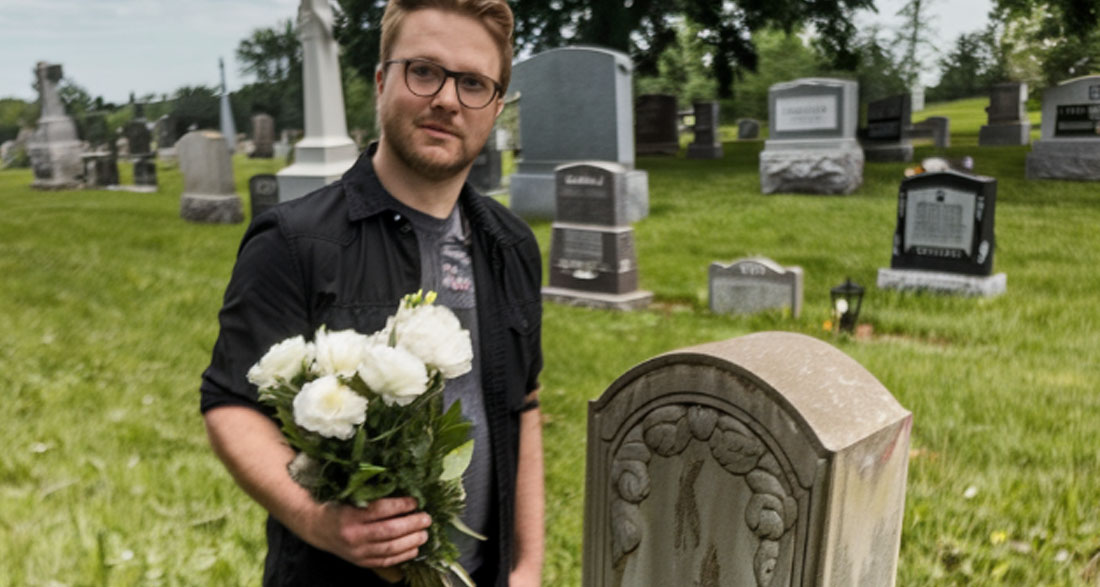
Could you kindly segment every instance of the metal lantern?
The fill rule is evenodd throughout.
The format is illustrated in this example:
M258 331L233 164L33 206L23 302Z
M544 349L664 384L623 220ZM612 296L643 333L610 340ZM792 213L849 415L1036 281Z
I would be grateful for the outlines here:
M845 282L832 288L830 294L835 327L840 330L848 332L853 332L857 323L864 293L864 288L847 277Z

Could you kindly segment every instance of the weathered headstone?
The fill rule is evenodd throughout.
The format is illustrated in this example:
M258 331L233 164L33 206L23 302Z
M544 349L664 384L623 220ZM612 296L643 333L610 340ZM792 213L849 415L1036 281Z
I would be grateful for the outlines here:
M652 300L652 292L638 290L638 269L633 230L629 223L642 215L638 202L631 202L629 183L646 181L646 174L610 162L583 162L559 166L556 172L557 190L557 218L552 225L549 270L549 285L542 290L543 298L550 301L595 307L631 310L646 306Z
M751 118L746 118L738 120L738 140L750 140L757 139L759 135L760 125L759 121Z
M154 124L153 132L156 142L158 157L168 159L175 158L176 155L174 147L179 135L178 130L178 120L173 114L164 114Z
M867 110L867 125L861 141L866 161L889 162L907 162L913 159L913 146L904 131L911 124L911 114L910 95L905 93L869 102Z
M184 178L184 191L181 197L180 215L185 220L209 223L237 223L244 219L241 199L235 192L235 184L231 157L226 142L220 133L208 130L189 132L176 143L179 166Z
M250 200L252 217L254 218L275 205L279 203L278 192L278 182L277 177L273 174L258 174L250 177L249 184Z
M1010 146L1027 145L1030 140L1030 122L1027 117L1026 106L1028 87L1026 83L1016 82L1009 82L992 85L990 92L990 104L986 109L989 124L981 126L979 133L979 146Z
M768 194L779 192L795 192L825 194L850 194L862 184L864 156L856 137L858 106L858 84L853 81L827 78L804 78L771 86L769 90L769 137L761 154L759 166L762 192Z
M294 163L277 173L281 202L295 199L337 180L354 164L359 152L347 129L339 60L339 47L333 36L334 16L328 0L300 0L297 19L297 36L303 47L303 78L305 137L294 145Z
M716 262L711 263L708 277L709 303L711 311L716 313L749 314L772 309L788 309L793 317L800 317L803 294L803 270L799 267L783 267L768 258L751 258L738 260L728 265Z
M938 148L945 148L950 147L950 120L948 117L934 116L913 124L907 131L907 133L910 139L931 139L934 146Z
M85 187L98 188L119 184L119 174L116 156L108 152L97 152L82 155Z
M131 156L138 157L143 156L152 152L152 136L143 117L133 119L123 127L122 135L127 138L128 151Z
M487 194L500 188L502 164L502 157L501 152L497 147L495 133L491 133L488 139L476 158L470 170L467 180L476 190L483 194Z
M261 113L253 116L251 120L253 149L250 155L253 158L272 158L274 154L274 149L275 129L273 117L265 113Z
M1044 91L1042 101L1041 139L1034 144L1026 160L1026 174L1028 179L1062 179L1096 181L1100 179L1100 74L1068 80Z
M623 374L597 400L589 403L584 530L583 586L590 587L701 586L771 587L782 586L891 586L895 584L905 498L912 416L873 375L839 350L814 338L794 333L766 332L674 351L649 360Z
M996 196L996 179L949 170L919 174L902 181L898 196L897 219L890 269L880 269L877 282L881 289L920 289L967 295L994 296L1004 292L1006 284L1005 273L992 274L995 243L994 229Z
M156 160L152 154L146 154L138 156L134 159L133 168L133 174L134 184L138 186L148 186L157 187Z
M519 93L519 127L522 153L517 169L510 179L510 205L512 210L524 218L554 219L555 187L554 171L559 165L577 161L594 160L615 162L633 170L635 149L632 95L632 62L628 56L620 52L594 47L563 47L541 53L515 64L509 91Z
M41 114L34 132L27 144L27 150L34 173L33 189L66 189L79 187L83 166L81 157L83 148L77 136L77 130L74 121L66 114L58 92L58 85L63 75L61 65L53 65L39 61L36 66L36 84L40 96Z
M680 148L676 96L665 94L644 94L638 97L635 108L635 133L636 147L635 151L637 155L677 155Z
M694 139L688 146L687 157L698 159L714 159L722 157L723 151L719 135L719 102L707 101L709 102L695 102L694 107Z

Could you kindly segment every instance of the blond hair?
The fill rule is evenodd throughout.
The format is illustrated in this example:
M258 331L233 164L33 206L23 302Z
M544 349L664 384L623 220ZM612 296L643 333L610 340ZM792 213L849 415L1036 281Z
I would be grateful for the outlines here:
M506 90L510 81L513 54L512 39L514 27L514 17L506 0L389 0L383 15L381 27L380 62L384 63L392 57L392 50L405 16L414 11L426 9L436 9L470 17L479 20L487 30L499 49L501 64L499 84Z

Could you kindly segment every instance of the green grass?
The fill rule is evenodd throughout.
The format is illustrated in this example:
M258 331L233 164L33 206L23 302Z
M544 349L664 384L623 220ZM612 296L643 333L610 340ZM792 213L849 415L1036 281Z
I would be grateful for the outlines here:
M637 163L649 172L651 215L634 226L643 288L654 291L657 301L645 312L619 313L552 305L545 308L543 398L548 499L546 585L579 585L582 547L586 405L630 367L660 352L763 330L797 331L828 340L866 366L915 416L898 585L1084 585L1081 574L1100 545L1100 444L1097 440L1100 327L1095 271L1100 262L1100 209L1096 184L1023 179L1025 148L977 148L985 100L931 106L924 114L952 116L952 149L919 148L916 155L974 156L976 171L999 178L995 270L1008 274L1008 293L988 300L881 291L874 287L877 268L889 266L897 187L906 164L868 164L862 187L852 196L760 195L756 168L761 142L726 142L724 159L643 158ZM6 409L0 421L6 448L0 455L0 585L258 585L265 548L261 512L233 483L208 448L198 412L198 383L216 334L216 314L244 226L200 226L178 219L181 178L176 169L161 166L159 194L137 194L101 191L35 192L28 171L0 171L0 372L7 376ZM805 269L805 309L799 319L777 312L741 317L711 315L707 309L707 266L751 255L761 255ZM821 328L828 315L828 289L848 276L868 287L861 319L875 330L870 340L836 337ZM248 176L277 169L277 163L236 159L238 191L246 197ZM546 251L550 224L533 226Z

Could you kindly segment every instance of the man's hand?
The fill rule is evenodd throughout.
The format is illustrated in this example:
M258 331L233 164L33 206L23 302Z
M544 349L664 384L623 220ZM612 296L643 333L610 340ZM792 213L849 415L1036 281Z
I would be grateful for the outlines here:
M292 528L301 532L300 536L316 547L334 554L356 565L378 570L396 565L416 557L420 546L427 542L431 519L428 514L416 511L417 503L412 497L380 499L370 503L365 509L332 503L319 504L313 513L302 520L299 528Z

